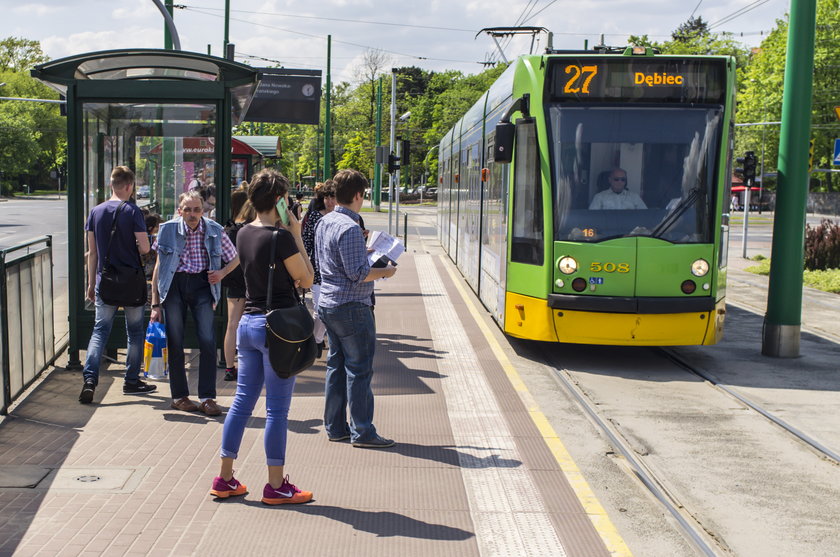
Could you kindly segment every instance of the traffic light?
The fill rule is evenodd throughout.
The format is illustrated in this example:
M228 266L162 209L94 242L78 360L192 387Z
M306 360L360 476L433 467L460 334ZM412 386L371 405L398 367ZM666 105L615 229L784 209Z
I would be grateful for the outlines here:
M400 152L401 158L400 166L409 166L410 144L410 140L402 140L401 153Z
M388 158L388 173L392 174L396 172L400 167L400 158L393 153L389 153Z
M740 174L743 178L745 186L751 186L754 182L756 175L756 166L757 160L753 151L747 151L744 157L740 157L735 160L743 166L735 169L736 173Z

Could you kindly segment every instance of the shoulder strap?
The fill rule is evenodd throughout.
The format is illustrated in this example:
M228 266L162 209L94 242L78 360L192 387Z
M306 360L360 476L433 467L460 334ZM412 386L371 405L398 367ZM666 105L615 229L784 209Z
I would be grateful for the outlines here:
M266 301L266 313L271 311L272 294L273 286L273 279L275 267L276 243L278 232L276 229L272 234L271 245L270 249L269 270Z
M121 208L127 203L123 200L115 211L110 232L107 251L105 255L105 263L110 265L110 258L109 260L111 246L115 232L117 221L118 215Z
M266 312L271 311L272 294L273 286L273 279L276 262L275 260L276 252L276 245L278 236L278 232L276 229L272 234L272 240L271 240L269 273L267 289L266 304ZM299 304L303 304L304 303L297 291L293 279L287 274L292 291Z

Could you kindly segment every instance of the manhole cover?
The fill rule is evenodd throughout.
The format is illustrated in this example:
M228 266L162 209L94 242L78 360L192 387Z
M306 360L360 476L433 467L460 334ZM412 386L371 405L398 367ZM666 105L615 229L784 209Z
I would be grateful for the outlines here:
M91 475L83 475L77 477L76 480L80 482L87 483L95 482L100 480L101 478L99 476Z

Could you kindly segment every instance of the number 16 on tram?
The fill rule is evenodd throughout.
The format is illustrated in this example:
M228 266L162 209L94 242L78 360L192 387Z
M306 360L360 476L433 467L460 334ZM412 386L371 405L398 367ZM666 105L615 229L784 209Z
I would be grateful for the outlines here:
M724 320L733 126L735 61L730 57L654 55L650 49L630 48L619 54L584 52L523 56L516 60L440 142L438 209L439 241L504 332L512 336L535 340L614 345L712 345L721 338Z

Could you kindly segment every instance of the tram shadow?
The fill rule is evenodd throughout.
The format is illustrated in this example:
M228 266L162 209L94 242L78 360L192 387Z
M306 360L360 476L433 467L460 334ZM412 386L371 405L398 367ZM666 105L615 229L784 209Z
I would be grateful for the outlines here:
M665 382L686 380L686 371L665 357L669 351L688 365L727 385L768 390L808 390L840 393L840 367L837 362L840 344L805 331L801 335L799 357L793 359L768 357L762 354L762 340L763 316L728 304L724 337L717 345L662 347L638 347L565 344L509 339L516 354L524 359L547 364L555 368L625 378L629 380Z

